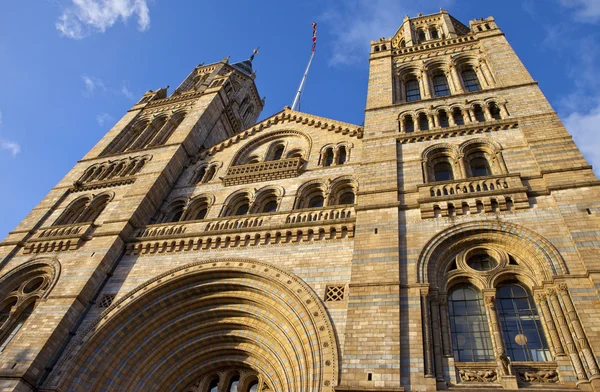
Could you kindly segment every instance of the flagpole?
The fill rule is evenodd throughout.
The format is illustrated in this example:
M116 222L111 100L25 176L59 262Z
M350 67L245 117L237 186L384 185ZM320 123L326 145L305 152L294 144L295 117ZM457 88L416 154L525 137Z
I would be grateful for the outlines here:
M306 69L304 74L292 105L292 110L296 110L297 106L299 102L301 93L311 64L314 56L315 52L312 52Z
M316 29L317 25L314 21L312 24L313 31L311 55L307 66L305 72L303 76L298 90L295 96L292 106L292 110L296 110L299 103L300 98L305 82L308 73L315 53L316 45L316 35L317 31Z

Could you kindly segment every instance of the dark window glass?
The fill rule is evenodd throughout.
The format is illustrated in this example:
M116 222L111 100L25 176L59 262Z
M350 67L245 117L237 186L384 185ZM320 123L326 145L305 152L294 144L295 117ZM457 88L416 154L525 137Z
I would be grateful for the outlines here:
M497 262L494 258L486 254L478 254L470 257L467 261L467 265L472 268L478 271L487 271L491 270L497 266Z
M484 122L485 120L485 116L481 107L482 106L476 105L475 105L473 109L474 114L477 122Z
M449 120L446 112L444 111L440 111L438 114L438 118L440 127L445 128L449 127Z
M462 72L462 77L464 86L466 91L469 92L481 90L481 88L476 74L474 70L470 69L469 69Z
M282 145L276 147L273 153L273 157L272 160L280 160L283 154L284 148L284 146L280 146Z
M447 80L445 76L440 74L433 77L433 82L435 95L438 96L445 96L450 95L450 92Z
M484 158L478 157L480 158L475 158L470 161L470 165L471 171L473 177L487 176L491 175L491 171L488 164L487 160Z
M343 146L341 146L338 153L338 164L344 164L347 158L346 148Z
M403 48L407 47L406 46L405 40L402 40L400 43L400 47Z
M249 210L249 206L248 202L245 202L237 207L237 208L234 215L245 215L247 214Z
M209 385L209 392L218 392L218 387L219 379L217 378L211 381Z
M492 346L488 324L482 297L480 293L473 287L469 285L461 285L456 287L449 293L448 306L454 356L456 361L465 362L490 361L494 359Z
M234 376L231 381L228 390L230 392L238 392L238 390L240 378L239 376Z
M427 116L424 114L420 114L418 118L420 131L421 130L429 130L429 122Z
M10 312L12 308L17 302L16 298L13 298L8 302L0 312L0 326L9 318Z
M440 181L453 180L453 175L452 168L450 164L446 162L442 162L435 164L434 169L435 181Z
M183 208L178 206L176 210L172 212L171 217L169 220L169 222L177 222L181 219L183 212Z
M214 176L216 171L214 166L211 166L207 171L202 181L204 183L206 183L212 180Z
M251 392L257 392L258 390L258 382L254 381L251 385L250 383L250 387L248 391Z
M411 116L407 116L404 120L405 122L405 132L414 132L414 124L413 120Z
M432 39L438 39L439 37L439 35L437 29L433 28L430 31L430 35Z
M36 302L33 302L25 308L16 321L12 326L9 333L6 335L4 340L0 346L0 352L4 351L7 345L11 342L14 337L19 331L28 318L32 313Z
M339 204L354 204L355 200L355 196L353 192L349 191L351 192L346 192L341 195L339 200Z
M269 213L276 212L277 208L277 201L275 200L270 200L272 201L268 201L264 206L262 212L265 213Z
M493 119L499 120L501 119L501 115L500 110L496 104L492 103L489 107L490 113Z
M324 198L322 195L318 195L311 198L308 205L308 208L312 208L323 207L324 203Z
M421 30L419 30L417 34L418 36L419 43L426 41L426 38L425 31Z
M207 213L207 209L206 208L202 208L196 215L195 220L200 220L204 219Z
M414 101L422 99L421 98L419 84L418 80L416 79L412 79L407 81L405 85L406 93L406 100L410 102L410 101Z
M550 353L541 324L540 318L531 296L527 290L518 284L509 284L499 288L497 294L497 306L503 334L508 356L514 361L547 361L551 360Z
M331 166L333 162L334 154L332 149L327 149L326 152L325 157L324 166Z
M453 112L453 119L457 126L460 126L465 124L464 119L462 113L460 109L454 109Z

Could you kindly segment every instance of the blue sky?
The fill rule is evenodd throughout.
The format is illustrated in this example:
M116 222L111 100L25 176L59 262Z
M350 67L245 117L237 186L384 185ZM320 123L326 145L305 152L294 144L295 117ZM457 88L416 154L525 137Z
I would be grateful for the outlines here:
M362 124L367 78L369 41L393 35L406 15L434 13L443 7L465 24L471 19L492 15L567 126L590 163L600 170L600 144L596 132L600 126L600 0L506 0L498 2L463 0L387 0L231 1L227 2L168 0L19 0L0 3L0 87L0 179L4 189L0 194L0 239L12 230L85 153L96 143L145 91L170 85L172 90L198 64L216 62L229 55L232 61L244 60L259 45L261 50L254 62L259 93L267 99L261 118L275 113L291 102L310 53L311 22L318 22L318 47L301 105L302 111L357 124Z

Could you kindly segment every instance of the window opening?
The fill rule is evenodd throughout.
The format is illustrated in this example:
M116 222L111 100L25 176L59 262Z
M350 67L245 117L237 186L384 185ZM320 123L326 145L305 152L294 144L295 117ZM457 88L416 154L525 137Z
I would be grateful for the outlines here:
M450 91L449 86L447 80L445 76L441 74L437 75L433 77L434 92L436 96L446 96L450 95Z
M346 148L343 146L342 145L339 149L338 156L338 164L344 164L346 161L347 157Z
M481 90L481 88L476 74L474 70L472 69L468 69L464 71L463 70L462 75L463 83L466 91L468 92L477 91Z
M308 208L312 208L323 207L324 203L324 197L320 195L318 195L313 197L312 197L309 202Z
M414 132L414 124L413 120L411 116L407 116L404 118L405 124L405 132L410 133L410 132Z
M416 79L412 79L407 81L405 85L406 93L406 99L408 102L413 101L420 100L421 98L420 92L419 83Z
M438 115L438 118L440 127L445 128L449 127L449 120L446 112L444 111L440 111Z
M478 271L488 271L494 269L498 264L496 260L492 257L487 254L477 254L472 256L467 260L467 264L469 267Z
M471 160L470 163L471 173L473 177L476 177L487 176L491 175L491 171L488 164L487 159L480 157Z
M435 181L442 181L453 180L453 174L451 165L447 162L441 162L434 165L434 175Z
M325 158L324 166L330 166L332 165L334 156L333 151L331 148L326 149Z
M418 118L420 131L421 130L429 130L429 123L427 117L424 113L421 113Z
M477 122L485 122L485 116L481 106L479 105L475 105L473 109L473 111L475 118Z

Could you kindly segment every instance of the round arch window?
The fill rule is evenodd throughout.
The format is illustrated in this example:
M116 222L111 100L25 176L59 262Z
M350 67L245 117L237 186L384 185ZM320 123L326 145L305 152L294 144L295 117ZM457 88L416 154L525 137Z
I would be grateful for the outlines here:
M480 271L489 271L495 268L498 264L495 258L489 255L484 253L479 253L481 254L476 254L469 257L466 262L469 267L475 270Z

